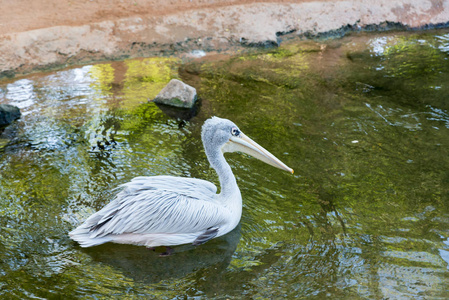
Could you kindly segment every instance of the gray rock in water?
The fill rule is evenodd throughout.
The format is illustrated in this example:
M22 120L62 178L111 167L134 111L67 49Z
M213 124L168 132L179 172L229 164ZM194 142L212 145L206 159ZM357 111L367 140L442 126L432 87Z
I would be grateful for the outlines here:
M21 114L19 108L15 106L7 104L0 104L0 127L4 127L10 124L15 120L19 118L20 118Z
M176 79L172 79L159 93L154 100L154 102L167 105L185 108L190 108L194 106L197 96L196 89L186 84L181 81Z

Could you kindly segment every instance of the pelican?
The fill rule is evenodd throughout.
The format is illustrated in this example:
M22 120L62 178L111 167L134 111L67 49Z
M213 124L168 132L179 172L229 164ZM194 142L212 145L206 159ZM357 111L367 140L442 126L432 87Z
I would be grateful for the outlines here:
M215 117L206 120L202 128L202 140L209 163L218 174L221 189L219 195L215 185L207 181L199 179L168 176L136 177L129 182L121 185L122 189L109 204L91 216L81 225L69 233L71 238L79 243L81 247L88 247L110 242L126 244L142 245L151 248L159 246L172 246L190 243L194 245L200 245L213 238L221 236L233 230L239 223L242 211L242 197L231 168L224 158L224 153L240 151L259 159L268 164L283 170L293 173L293 170L247 136L230 120Z

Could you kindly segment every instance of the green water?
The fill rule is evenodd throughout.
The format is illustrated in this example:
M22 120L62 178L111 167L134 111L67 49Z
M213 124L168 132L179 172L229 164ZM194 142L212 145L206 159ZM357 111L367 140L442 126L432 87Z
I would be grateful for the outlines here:
M0 135L0 298L57 298L252 299L332 298L337 299L444 299L449 297L449 36L447 30L427 32L357 35L325 42L286 42L280 48L234 57L218 57L199 62L183 62L175 58L153 58L99 64L0 82L0 102L21 107L23 117ZM143 247L109 244L83 250L66 235L81 220L110 201L114 187L136 176L169 174L207 179L217 184L217 177L206 160L200 139L201 124L212 115L231 119L248 135L295 170L294 176L241 154L227 154L241 190L244 204L242 221L234 232L197 247L188 245L175 247L175 255L163 258ZM154 96L172 78L180 78L197 88L201 102L194 117L181 120L168 111L145 101Z

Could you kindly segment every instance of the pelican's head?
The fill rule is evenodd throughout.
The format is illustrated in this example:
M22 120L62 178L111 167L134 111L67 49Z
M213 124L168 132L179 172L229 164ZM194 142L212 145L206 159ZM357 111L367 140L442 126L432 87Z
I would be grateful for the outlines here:
M229 152L237 152L237 151L246 153L268 164L283 170L293 173L293 170L287 166L261 146L248 137L232 122L226 119L215 117L206 120L202 128L202 140L206 151L214 149L221 149L222 153Z

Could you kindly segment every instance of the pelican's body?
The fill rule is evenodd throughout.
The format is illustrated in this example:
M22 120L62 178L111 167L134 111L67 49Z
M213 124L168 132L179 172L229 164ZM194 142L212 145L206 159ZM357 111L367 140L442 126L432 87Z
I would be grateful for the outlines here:
M84 223L70 233L70 237L84 247L88 247L110 242L140 245L144 245L148 247L180 245L190 243L197 245L201 244L215 237L221 236L229 232L236 227L240 220L242 211L242 198L234 176L230 167L225 160L223 153L228 152L241 151L252 155L276 167L292 172L294 171L285 165L256 143L240 132L236 125L229 120L213 117L205 122L202 129L202 139L208 159L211 165L218 173L221 189L218 195L216 185L200 179L165 176L141 177L134 178L131 182L122 185L123 189L108 205L88 218Z

